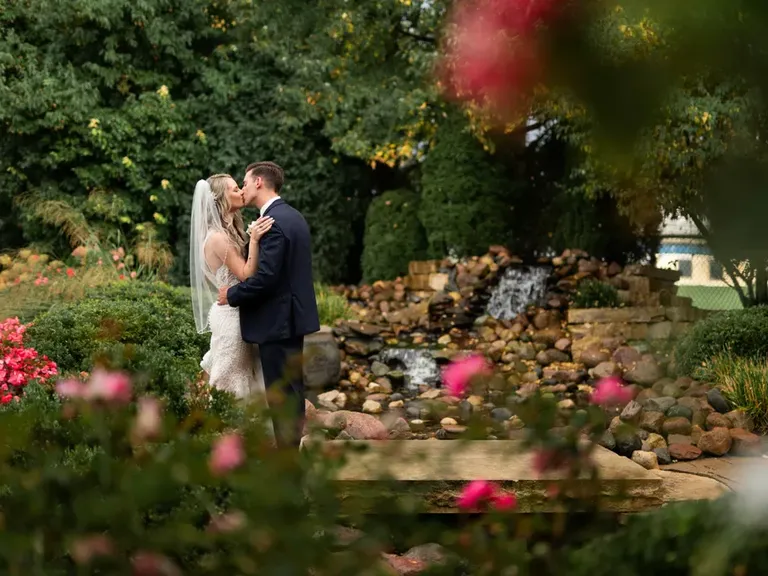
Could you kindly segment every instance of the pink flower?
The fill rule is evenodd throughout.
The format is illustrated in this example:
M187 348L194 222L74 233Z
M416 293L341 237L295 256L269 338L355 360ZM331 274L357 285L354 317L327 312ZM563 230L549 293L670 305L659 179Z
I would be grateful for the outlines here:
M70 267L66 269L66 275L71 278L75 276L75 270L72 268Z
M595 392L591 396L590 401L594 404L605 406L612 405L625 405L632 400L632 390L623 386L620 379L616 377L607 377L602 379L597 383Z
M95 369L92 374L85 393L85 398L89 400L93 399L119 403L126 403L130 402L132 394L132 388L130 378L126 374L118 372L108 372L102 369Z
M481 480L474 480L467 485L462 492L457 502L458 507L467 510L476 509L483 503L492 497L495 491L495 485L489 481Z
M228 434L217 439L213 446L212 453L209 462L209 467L212 473L217 476L221 476L237 468L245 462L245 455L242 437L237 434Z
M75 380L66 380L56 383L56 391L58 395L67 398L81 398L85 396L86 387L85 384Z
M134 279L137 277L137 273L134 271L133 270L130 274L130 276L133 280Z
M181 576L181 571L170 559L163 555L150 552L138 552L133 556L131 560L134 576Z
M107 556L112 554L114 550L113 544L110 538L105 535L92 535L75 540L72 545L71 550L71 555L77 564L87 564L94 558L98 556Z
M476 376L490 374L490 368L484 357L477 355L473 355L460 360L453 362L443 370L442 379L444 385L451 395L459 397L464 395L472 379Z
M466 510L477 510L487 505L496 510L501 511L507 511L515 508L517 501L515 495L501 490L497 484L484 480L476 480L469 483L462 492L457 502L457 506L461 509Z
M515 508L517 504L516 496L514 494L506 493L499 493L494 495L491 499L491 503L493 508L499 511L506 511L511 510Z
M11 402L13 400L14 396L11 394L3 394L5 395L0 395L0 404L7 404Z
M217 533L230 533L241 529L246 526L247 520L245 515L242 511L236 510L212 517L208 529L210 532Z
M133 431L135 439L139 440L155 438L159 435L162 425L162 414L161 403L156 398L148 397L141 397L138 402L138 409Z

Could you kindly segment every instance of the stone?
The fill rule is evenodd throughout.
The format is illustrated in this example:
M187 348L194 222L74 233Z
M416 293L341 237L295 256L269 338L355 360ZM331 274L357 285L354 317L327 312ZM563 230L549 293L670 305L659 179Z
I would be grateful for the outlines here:
M677 404L670 407L665 413L668 418L682 417L692 421L693 412L690 408Z
M567 338L561 338L555 342L555 349L561 352L565 352L569 350L571 346L571 340Z
M639 392L635 398L635 400L639 402L645 406L646 401L652 398L656 398L660 396L660 394L651 388L642 388Z
M670 454L668 448L664 447L665 448L654 448L653 452L657 457L658 464L663 465L667 465L672 463L672 459Z
M707 430L711 430L718 427L723 428L733 428L730 420L723 415L717 412L713 412L706 417L705 426Z
M691 432L691 438L694 444L698 445L699 440L704 433L704 430L700 426L693 424Z
M588 368L593 368L604 362L610 361L610 356L608 352L597 349L591 348L582 351L578 359Z
M598 379L610 377L619 375L621 371L619 367L616 363L610 361L606 361L601 363L591 370L593 376Z
M640 418L642 411L642 405L637 402L633 400L628 403L621 412L620 417L622 421L632 423L636 423Z
M572 308L568 310L568 315L567 319L569 324L586 324L590 323L601 324L638 323L643 324L651 322L652 318L665 318L665 312L664 308L660 306L656 307L650 307L597 308L580 309Z
M624 373L625 380L631 383L636 383L645 386L649 386L653 384L662 377L661 369L655 361L650 359L641 359L631 368Z
M666 419L662 427L662 430L665 435L676 434L688 435L691 431L691 422L686 418L680 417Z
M413 558L407 558L391 554L383 553L382 556L386 563L394 570L394 574L401 576L414 576L425 572L430 566L424 561Z
M379 401L369 399L364 402L362 408L363 412L369 414L377 414L381 413L383 409Z
M622 346L615 350L612 356L613 361L626 367L630 366L641 359L641 353L636 349L629 346Z
M661 392L662 396L677 398L682 396L683 392L679 384L672 382L663 386Z
M631 457L632 461L640 465L649 470L658 469L659 465L657 455L653 452L639 450L633 452Z
M614 451L616 448L616 440L614 436L611 432L606 430L601 436L598 441L598 444L609 450Z
M412 432L420 432L424 430L426 426L425 422L420 419L414 419L409 422L409 426Z
M753 427L751 420L747 414L740 410L732 410L725 414L725 416L730 422L733 428L740 428L751 431Z
M695 444L695 443L690 435L676 434L670 434L667 438L667 444Z
M741 428L734 428L730 430L730 434L732 441L732 454L740 456L757 456L762 453L761 438L755 434Z
M661 396L663 397L650 398L644 402L643 406L646 411L652 411L666 413L676 402L675 398Z
M716 456L722 456L726 454L730 451L732 442L729 429L725 428L716 428L712 430L702 433L697 445L703 452Z
M389 427L389 437L392 439L407 439L411 437L411 428L408 422L402 417L398 417Z
M716 388L712 388L714 389L709 390L706 395L708 403L719 413L724 414L730 411L730 406L727 400L723 397L721 392Z
M652 451L658 448L667 448L667 443L664 438L660 435L655 433L650 433L648 437L643 441L642 448L643 451Z
M359 440L383 440L388 439L389 435L388 431L385 425L372 415L356 412L343 410L330 414L327 419L327 427L341 430L346 432L352 439Z
M337 385L341 377L341 357L338 345L330 327L323 326L319 331L304 337L303 360L303 380L306 388L315 390L327 388Z
M390 368L385 364L378 361L374 361L371 365L371 371L375 377L381 377L386 376L390 372Z
M441 419L440 423L443 427L447 426L456 425L459 423L454 419L449 417L444 417L446 418Z
M642 446L642 441L636 433L626 432L616 436L616 452L624 457L631 458L633 452L641 450Z
M507 408L503 407L494 408L491 412L491 417L495 420L500 422L508 420L512 417L512 412Z
M437 543L428 543L413 547L406 552L402 557L421 561L431 566L442 565L447 562L449 555L449 550Z
M670 444L668 448L671 457L676 460L681 460L685 461L690 460L694 460L700 457L702 452L699 448L691 444Z
M662 432L665 416L662 412L650 411L643 411L639 421L639 427L650 432L658 434Z

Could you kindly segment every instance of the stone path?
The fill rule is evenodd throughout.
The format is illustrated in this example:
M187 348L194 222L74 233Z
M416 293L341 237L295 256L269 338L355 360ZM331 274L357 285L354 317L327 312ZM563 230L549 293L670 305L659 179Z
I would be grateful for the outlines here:
M724 456L726 457L701 459L687 462L680 462L669 465L663 466L663 470L703 478L709 478L717 481L725 485L732 490L737 492L743 487L745 473L764 469L765 477L768 477L768 459L761 457L740 457Z

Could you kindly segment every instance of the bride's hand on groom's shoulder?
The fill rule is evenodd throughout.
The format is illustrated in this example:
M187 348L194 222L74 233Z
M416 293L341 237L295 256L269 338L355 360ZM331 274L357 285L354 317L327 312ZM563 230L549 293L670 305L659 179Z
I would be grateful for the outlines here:
M274 219L270 217L259 217L256 221L252 221L247 228L246 232L250 235L252 241L258 242L271 228L274 221Z

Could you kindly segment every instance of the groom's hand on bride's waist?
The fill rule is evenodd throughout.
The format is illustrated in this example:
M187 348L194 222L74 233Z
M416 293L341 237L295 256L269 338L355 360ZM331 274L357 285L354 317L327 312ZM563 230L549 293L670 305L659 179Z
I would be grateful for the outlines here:
M219 288L218 293L218 304L221 305L228 305L227 293L228 287L224 286L223 286Z

